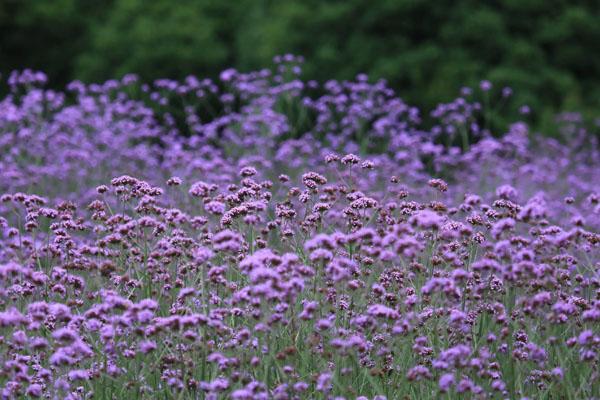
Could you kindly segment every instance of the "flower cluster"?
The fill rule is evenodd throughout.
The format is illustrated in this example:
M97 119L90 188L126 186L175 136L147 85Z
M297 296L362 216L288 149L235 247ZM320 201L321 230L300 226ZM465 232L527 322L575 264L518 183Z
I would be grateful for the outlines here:
M153 106L134 98L135 77L98 85L70 84L67 94L43 89L44 75L30 72L11 75L11 94L0 102L0 330L0 397L7 398L87 399L92 398L310 399L559 398L595 398L600 392L600 154L594 138L571 126L568 145L553 139L531 138L525 122L514 123L501 138L477 126L479 107L465 97L432 113L440 119L435 131L425 132L417 110L404 104L382 81L372 84L362 75L352 82L328 82L323 86L298 79L298 70L283 63L276 73L223 71L219 83L190 77L183 82L164 80L140 87ZM440 145L439 137L458 128L479 139L474 143ZM170 103L186 104L182 115L168 112Z

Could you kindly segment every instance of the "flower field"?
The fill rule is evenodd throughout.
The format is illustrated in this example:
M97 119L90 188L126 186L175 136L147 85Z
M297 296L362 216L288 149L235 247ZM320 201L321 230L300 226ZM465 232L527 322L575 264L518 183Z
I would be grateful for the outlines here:
M599 399L600 389L600 143L578 114L560 114L555 122L562 136L551 138L529 130L526 105L513 105L519 114L509 124L494 124L510 106L511 90L486 81L476 88L464 88L458 98L429 112L406 105L383 81L371 82L361 74L352 81L319 83L300 79L300 59L290 56L276 60L275 69L244 73L226 69L216 82L191 76L181 82L164 80L142 85L134 75L96 85L73 82L63 92L45 89L45 74L28 70L8 76L9 94L0 101L0 394L1 398L94 399L511 399Z

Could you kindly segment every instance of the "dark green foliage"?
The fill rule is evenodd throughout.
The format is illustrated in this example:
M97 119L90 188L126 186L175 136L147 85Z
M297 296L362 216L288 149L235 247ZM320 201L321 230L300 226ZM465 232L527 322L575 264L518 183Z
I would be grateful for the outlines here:
M200 76L213 74L233 62L231 43L234 41L234 11L222 1L207 1L185 0L174 2L166 1L123 0L116 2L108 13L105 21L93 25L90 29L89 46L75 61L78 75L87 80L99 80L117 77L129 72L137 73L146 80L165 77L180 78L193 73Z
M81 75L82 71L76 70L76 60L89 48L90 28L91 24L102 19L113 2L109 0L88 0L84 1L74 0L1 0L0 5L0 71L5 79L10 70L30 68L45 71L56 85L61 85Z
M122 76L125 72L136 72L146 80L162 77L181 78L189 74L214 77L229 65L244 70L267 67L275 54L292 53L305 56L305 76L321 80L353 78L358 72L366 72L373 78L386 78L408 103L431 109L437 102L450 100L463 85L475 85L482 79L490 79L497 89L506 84L514 88L518 103L526 103L533 107L535 117L542 121L557 110L584 110L591 114L600 108L600 3L596 1L532 0L479 1L367 0L324 1L320 0L183 0L175 2L164 0L43 0L31 1L5 0L0 3L0 70L5 74L12 69L30 67L46 71L54 85L62 85L72 79L101 80Z

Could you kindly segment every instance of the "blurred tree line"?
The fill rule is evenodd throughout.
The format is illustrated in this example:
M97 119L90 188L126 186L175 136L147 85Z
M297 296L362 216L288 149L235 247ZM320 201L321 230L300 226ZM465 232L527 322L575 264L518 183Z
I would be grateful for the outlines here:
M407 102L430 109L438 102L452 99L463 85L475 85L482 79L490 79L497 87L512 85L520 102L549 113L559 109L600 110L600 1L592 0L234 0L0 0L0 71L4 75L12 69L34 68L47 72L52 85L60 87L71 80L100 81L135 71L146 81L161 77L180 78L189 74L216 77L221 70L231 66L244 70L269 67L274 54L292 53L305 56L305 77L323 80L353 78L358 72L366 72L373 78L385 78Z

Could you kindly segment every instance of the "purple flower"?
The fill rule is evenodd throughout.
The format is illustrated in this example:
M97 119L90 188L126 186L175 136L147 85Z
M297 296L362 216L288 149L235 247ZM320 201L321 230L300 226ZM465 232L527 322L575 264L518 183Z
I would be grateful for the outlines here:
M42 385L34 383L27 387L26 394L29 396L37 398L41 397L43 393L42 389Z
M551 374L556 378L559 380L561 380L564 378L564 374L562 368L558 367L551 369Z
M223 230L214 236L212 240L215 250L219 251L230 252L236 252L240 250L243 242L241 235L236 232L229 230Z
M432 211L426 210L422 210L414 214L410 219L410 223L422 229L427 229L438 230L442 225L444 221L443 217Z
M490 81L486 80L482 80L480 83L480 89L485 92L490 91L492 87L492 83Z
M399 318L400 314L395 310L380 304L370 306L367 312L370 315L376 317L381 317L390 319L394 320Z
M445 373L440 377L439 382L439 387L441 392L448 392L453 385L455 380L454 375L453 373Z
M332 374L330 373L321 373L318 377L316 386L316 390L325 393L330 392L332 383L331 385Z
M68 374L69 380L73 381L80 380L85 380L89 379L89 375L88 371L84 370L70 370Z
M144 340L139 343L139 348L142 353L146 354L156 349L157 347L156 343L154 341L148 340Z
M582 346L586 345L590 343L594 337L592 330L586 330L582 332L581 332L578 338L578 343Z

